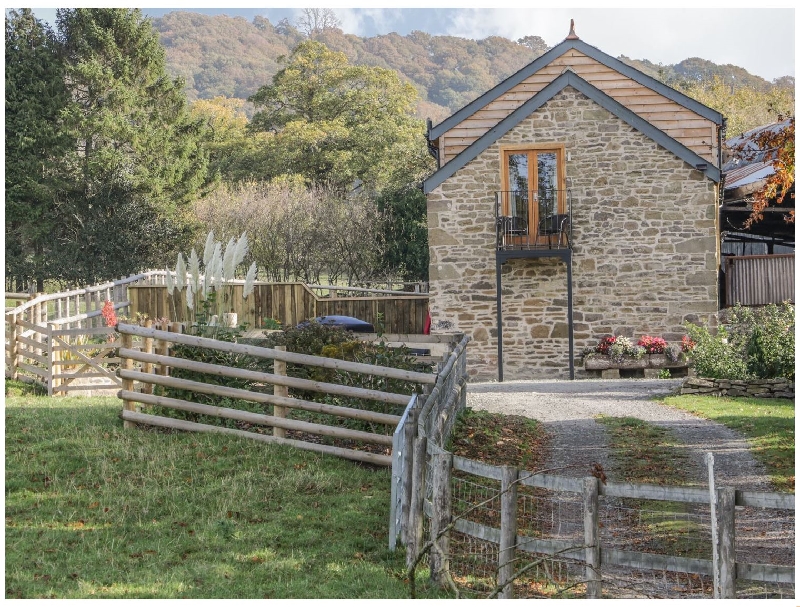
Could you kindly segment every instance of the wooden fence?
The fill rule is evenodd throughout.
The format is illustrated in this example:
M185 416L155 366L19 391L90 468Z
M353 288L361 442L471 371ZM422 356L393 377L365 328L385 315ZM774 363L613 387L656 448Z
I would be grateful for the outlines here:
M265 442L281 444L379 465L392 465L392 455L286 438L286 431L339 438L382 447L381 451L390 451L392 444L391 431L383 434L291 419L287 412L293 410L309 411L352 420L361 420L393 429L402 418L398 415L320 403L287 396L286 389L292 388L403 406L408 404L412 394L401 394L309 380L286 375L286 363L316 367L416 383L422 386L434 385L436 375L307 355L168 332L134 325L121 324L116 327L123 342L118 354L121 360L119 375L123 385L117 396L123 400L122 417L127 427L142 424L191 431L227 433ZM179 344L274 361L272 373L199 362L170 355L169 344ZM156 395L156 386L183 390L195 394L222 396L273 407L271 415L209 405L189 400ZM195 422L140 412L137 405L155 406L246 423L271 430L270 434ZM249 380L256 389L242 389L169 376L169 369L183 369L225 378ZM154 342L155 354L132 348L131 342L134 337ZM272 394L261 389L272 385Z
M300 322L321 316L334 315L352 316L378 326L380 322L386 333L422 334L428 314L428 294L389 294L357 297L319 297L307 285L300 283L255 283L252 294L246 299L242 298L243 284L234 284L223 288L219 294L220 308L226 312L236 312L240 324L245 323L252 328L261 328L266 318L277 320L285 327L294 326ZM129 289L131 315L141 313L153 318L166 317L173 321L184 322L189 321L182 293L175 295L176 302L168 295L165 286L137 286Z
M711 578L716 597L734 598L737 580L794 585L794 567L736 561L735 548L737 507L781 509L791 528L790 544L794 546L794 495L715 488L682 487L606 482L595 477L575 478L526 471L507 466L495 466L453 455L444 449L457 414L463 407L464 385L459 383L457 372L448 379L443 369L434 390L445 397L429 397L426 403L412 402L395 434L395 461L393 466L392 511L389 543L392 550L399 538L406 547L406 563L410 568L423 557L425 546L432 580L452 589L451 562L454 558L451 537L469 538L469 556L460 562L460 579L480 577L478 571L494 570L492 584L501 598L514 598L514 581L532 554L553 559L568 559L582 567L580 578L572 581L574 587L585 587L587 599L613 595L603 592L604 577L628 579L645 571L661 581L678 572ZM664 503L711 508L711 534L698 540L711 546L712 559L620 549L611 539L631 524L630 513L620 514L614 510L623 500L636 500L637 508L644 509L646 500ZM534 511L547 511L546 519L556 519L572 505L574 519L568 523L558 522L548 534L531 522ZM496 547L481 549L471 545L476 541ZM522 531L525 517L527 534Z
M738 303L745 306L765 305L770 303L795 302L795 271L794 254L773 255L733 256L725 257L725 268L726 306L732 306Z
M50 395L66 393L70 391L92 391L118 388L118 384L113 371L118 363L113 354L116 343L107 343L113 330L106 328L102 315L102 306L106 300L114 302L114 309L121 314L129 313L128 289L130 285L145 282L157 284L164 281L164 271L149 271L113 281L60 293L28 295L22 294L6 294L7 300L24 301L19 305L5 310L5 377L35 383L45 388Z
M176 314L171 299L166 296L166 273L162 270L150 270L118 280L53 294L6 293L6 302L23 302L5 310L5 377L41 384L51 394L112 389L116 387L114 372L118 362L107 348L97 348L108 333L101 313L105 301L112 301L118 314L136 318L139 312L154 320L185 321L185 314ZM249 323L251 327L260 327L264 318L275 318L286 327L316 316L337 314L357 317L376 324L380 317L385 331L395 333L422 333L428 310L427 295L394 295L397 291L371 297L336 298L336 291L325 297L318 297L302 283L272 284L260 283L245 303L241 297L243 280L226 288L220 294L225 305L239 312L239 321ZM83 362L75 368L71 361L78 358ZM94 352L85 361L84 354ZM432 354L431 361L442 354Z

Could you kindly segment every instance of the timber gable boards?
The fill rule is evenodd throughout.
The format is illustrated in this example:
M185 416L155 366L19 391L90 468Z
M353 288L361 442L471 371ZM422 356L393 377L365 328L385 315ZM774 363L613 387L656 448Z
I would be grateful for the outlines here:
M440 167L444 166L470 147L564 74L570 72L700 157L712 166L718 168L719 148L719 129L722 124L722 115L591 46L577 39L569 38L429 131L429 139L438 149Z

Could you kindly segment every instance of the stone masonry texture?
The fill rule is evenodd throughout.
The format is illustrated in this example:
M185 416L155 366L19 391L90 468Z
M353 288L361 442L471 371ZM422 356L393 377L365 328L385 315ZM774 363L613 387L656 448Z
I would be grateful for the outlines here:
M571 191L573 226L573 310L576 377L581 377L580 352L609 333L636 338L644 334L661 336L671 343L680 342L686 321L715 326L718 307L716 183L579 92L567 87L430 193L428 199L432 330L462 331L473 338L468 348L468 369L472 380L498 379L494 193L501 190L501 150L503 146L552 143L565 145L567 187ZM504 379L568 378L567 266L557 259L514 259L503 264Z

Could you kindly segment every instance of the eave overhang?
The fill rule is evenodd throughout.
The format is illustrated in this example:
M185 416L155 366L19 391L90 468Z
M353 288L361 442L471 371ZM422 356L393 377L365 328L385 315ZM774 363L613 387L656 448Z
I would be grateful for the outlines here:
M433 141L461 122L534 74L568 51L574 49L663 96L671 100L720 126L723 122L723 114L699 102L588 44L579 39L567 39L532 62L449 117L429 130L429 140Z
M423 192L429 193L457 171L475 158L508 132L568 86L571 86L599 105L692 166L704 171L709 178L718 183L720 179L720 169L710 164L707 160L648 122L570 70L567 70L459 154L438 170L423 182Z

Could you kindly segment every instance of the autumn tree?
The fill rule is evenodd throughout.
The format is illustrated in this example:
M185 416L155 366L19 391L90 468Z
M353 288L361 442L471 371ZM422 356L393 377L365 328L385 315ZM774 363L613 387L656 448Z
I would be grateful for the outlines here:
M763 211L771 204L782 204L788 195L792 201L794 197L795 163L795 120L793 116L783 127L775 129L765 129L750 139L742 143L736 151L744 155L745 159L755 154L764 155L762 161L771 162L774 173L768 176L765 187L755 193L753 197L751 214L743 226L748 229L753 223L763 219ZM794 223L794 210L790 210L786 218L788 222Z
M725 81L719 76L715 76L709 80L696 81L677 86L681 91L700 102L722 113L727 119L726 138L732 138L760 126L772 123L794 113L794 93L786 88L774 86L765 91L747 86L739 86Z
M325 45L315 41L305 41L297 46L290 56L281 59L285 66L273 77L272 84L263 86L249 99L258 110L250 124L251 131L274 134L264 145L265 165L264 178L292 174L301 175L311 184L325 184L340 192L351 190L360 183L368 190L376 191L385 186L400 157L424 158L424 124L413 116L417 95L412 85L402 82L396 72L388 69L350 64L344 54L330 51Z

